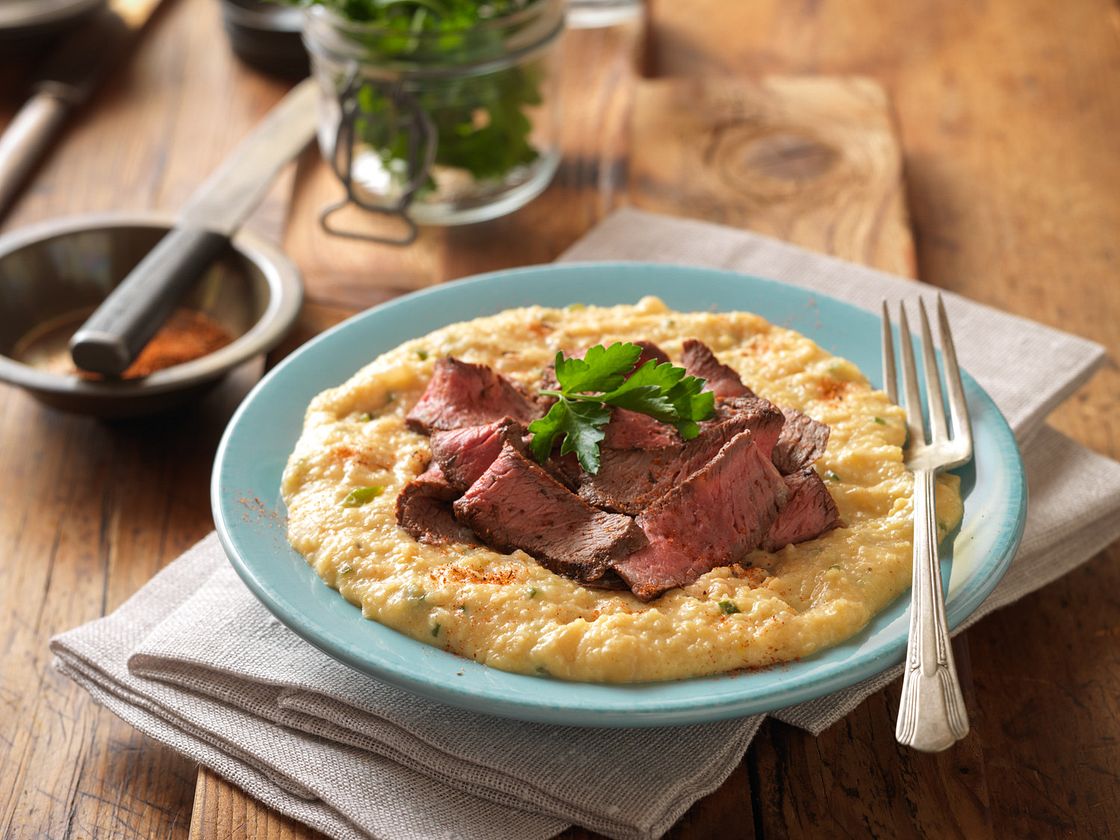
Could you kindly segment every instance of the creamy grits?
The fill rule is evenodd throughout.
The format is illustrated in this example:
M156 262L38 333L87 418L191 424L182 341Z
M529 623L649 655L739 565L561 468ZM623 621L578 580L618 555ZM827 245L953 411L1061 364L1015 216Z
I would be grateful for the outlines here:
M904 415L848 361L831 355L806 337L749 313L676 312L649 296L632 305L611 307L521 308L443 328L379 356L343 384L314 398L283 478L290 542L323 579L370 618L419 640L503 670L575 680L612 683L677 679L764 666L808 656L850 637L909 586L911 570L911 477L902 463ZM487 365L533 391L556 351L579 352L596 343L647 339L676 359L688 337L705 342L750 388L780 406L799 409L832 427L827 452L815 465L832 493L846 526L776 553L753 552L736 567L719 568L646 604L626 592L589 589L547 570L522 551L506 554L472 545L433 546L417 542L397 525L394 506L399 491L428 466L429 438L408 429L404 419L430 379L435 361L445 355ZM958 525L963 511L956 476L938 479L937 500L942 535ZM383 488L381 494L358 505L343 504L354 489Z

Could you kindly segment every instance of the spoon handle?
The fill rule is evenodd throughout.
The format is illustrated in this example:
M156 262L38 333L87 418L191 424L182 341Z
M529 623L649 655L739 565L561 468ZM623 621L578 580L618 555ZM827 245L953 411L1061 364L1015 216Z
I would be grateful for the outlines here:
M127 368L174 309L183 295L228 246L229 240L224 234L198 228L175 227L159 242L112 292L70 340L70 351L75 364L82 369L111 376L118 376Z

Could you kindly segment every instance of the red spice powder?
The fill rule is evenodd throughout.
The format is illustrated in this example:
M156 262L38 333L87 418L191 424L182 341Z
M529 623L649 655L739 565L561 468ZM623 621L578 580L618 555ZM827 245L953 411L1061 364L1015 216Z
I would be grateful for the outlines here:
M121 379L136 379L145 377L155 372L201 358L231 343L233 336L228 330L200 311L182 308L176 310L142 350L136 359L121 375ZM101 375L78 371L83 378L100 379Z

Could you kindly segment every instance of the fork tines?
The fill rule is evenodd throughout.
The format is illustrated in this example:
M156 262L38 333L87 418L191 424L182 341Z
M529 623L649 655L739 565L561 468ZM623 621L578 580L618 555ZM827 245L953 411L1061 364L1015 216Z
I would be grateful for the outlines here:
M898 303L900 341L901 345L903 397L910 439L908 454L925 445L933 446L953 441L952 463L967 461L971 456L971 434L968 410L952 335L942 297L937 294L938 320L945 380L948 392L949 422L947 427L943 394L934 345L925 303L919 296L918 303L921 328L921 351L929 418L929 437L925 431L912 338L905 306ZM884 389L892 401L898 403L896 367L891 319L887 301L882 301L882 348Z

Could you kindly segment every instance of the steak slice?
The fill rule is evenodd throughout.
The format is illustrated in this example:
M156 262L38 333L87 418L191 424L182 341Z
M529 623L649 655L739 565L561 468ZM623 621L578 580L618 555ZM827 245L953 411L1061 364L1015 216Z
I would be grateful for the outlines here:
M702 424L702 428L711 423L720 423L735 422L750 430L756 444L765 457L770 458L786 421L783 411L764 398L752 395L721 400L717 405L714 418Z
M843 525L836 505L827 487L813 468L809 467L783 479L789 491L788 500L769 530L763 543L764 550L774 552L788 545L814 539L835 528Z
M713 391L718 399L754 395L750 388L744 385L738 373L728 366L721 363L708 346L694 339L684 341L682 353L682 363L688 374L707 380L707 390Z
M450 486L461 493L477 480L500 454L503 444L508 442L520 451L527 451L524 439L527 432L524 426L512 418L507 417L489 424L443 431L437 430L432 433L430 442L433 462L438 464Z
M424 392L406 418L409 427L417 431L429 433L435 430L448 430L469 426L484 425L508 416L526 425L541 414L539 408L508 380L485 365L467 363L451 357L444 357L436 362L433 376Z
M709 463L662 497L636 519L649 540L649 545L612 565L639 599L649 601L671 588L689 584L711 569L736 562L758 546L774 521L788 494L785 482L753 441L749 432L742 432L730 440Z
M562 480L575 482L581 496L597 507L635 516L709 462L727 442L743 431L750 431L760 451L767 460L784 421L782 413L765 399L744 396L721 403L714 418L701 424L700 434L690 442L678 439L670 445L651 449L616 450L604 447L601 451L601 468L597 475L565 472Z
M403 488L396 501L396 516L399 525L418 541L436 545L454 543L477 544L474 534L454 518L451 503L459 494L447 481L438 464L433 462L426 471L411 481Z
M605 428L605 436L601 446L613 449L655 449L680 443L681 439L675 428L644 414L616 407L612 413L610 420Z
M772 460L783 475L791 475L800 471L814 462L825 452L830 433L828 426L797 410L788 408L783 410L785 417L785 422L772 454Z
M652 360L659 364L668 363L672 360L659 346L652 342L645 340L640 340L632 342L642 348L642 352L639 357L634 368L639 368L647 362Z
M630 517L597 510L572 492L507 442L498 457L485 472L453 506L459 520L469 525L486 544L501 551L523 550L548 569L581 582L593 582L601 579L615 560L629 555L646 542L643 533Z

